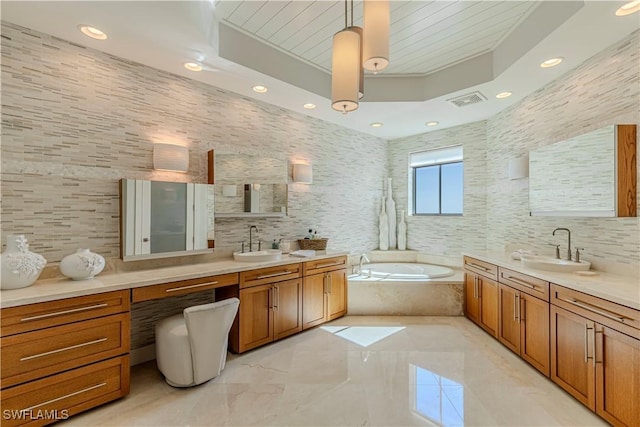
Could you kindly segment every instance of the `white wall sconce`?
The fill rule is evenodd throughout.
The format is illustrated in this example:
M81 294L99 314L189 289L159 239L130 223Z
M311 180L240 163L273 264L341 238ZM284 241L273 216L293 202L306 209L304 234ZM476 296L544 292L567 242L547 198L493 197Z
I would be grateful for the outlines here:
M313 175L312 172L312 165L308 164L293 164L293 182L298 183L312 184Z
M510 180L515 180L520 179L527 178L529 173L529 161L528 154L524 156L519 158L514 158L509 160L508 169L508 175Z
M153 164L155 170L160 170L187 173L189 166L189 151L187 147L177 145L162 143L155 143L153 151Z

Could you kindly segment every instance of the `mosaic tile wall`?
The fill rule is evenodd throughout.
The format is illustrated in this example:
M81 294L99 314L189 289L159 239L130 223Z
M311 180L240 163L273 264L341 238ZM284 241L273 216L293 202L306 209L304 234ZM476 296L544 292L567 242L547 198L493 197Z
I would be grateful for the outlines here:
M376 203L382 193L381 181L387 167L386 141L291 111L272 106L207 85L64 41L51 36L2 22L2 233L25 233L33 250L45 256L49 262L56 262L79 247L87 247L111 259L119 257L119 179L126 178L195 182L206 182L207 151L256 155L269 153L269 157L282 162L284 171L291 170L291 161L307 161L313 165L314 181L312 185L289 184L289 217L264 220L230 219L216 220L216 248L239 248L239 241L248 240L249 224L259 225L262 239L303 237L310 227L329 239L329 249L362 252L377 248ZM189 146L190 166L187 174L153 171L152 166L153 142L167 142Z
M572 245L585 247L584 258L591 261L597 269L613 269L638 274L640 270L640 218L574 218L530 217L528 203L528 179L509 181L507 167L509 159L527 154L531 150L614 124L638 124L640 117L640 31L635 33L600 53L553 82L487 121L487 247L499 249L507 242L529 244L542 253L553 254L553 244L561 244L562 254L566 253L567 238L551 236L555 227L566 227L572 230Z
M485 169L486 163L486 123L483 121L474 123L390 141L388 147L391 176L393 180L393 195L399 215L401 210L409 211L408 202L409 172L408 163L409 153L424 150L435 149L455 145L463 145L464 169L464 185L463 216L407 216L407 248L436 255L453 256L459 257L463 249L485 249L486 211Z

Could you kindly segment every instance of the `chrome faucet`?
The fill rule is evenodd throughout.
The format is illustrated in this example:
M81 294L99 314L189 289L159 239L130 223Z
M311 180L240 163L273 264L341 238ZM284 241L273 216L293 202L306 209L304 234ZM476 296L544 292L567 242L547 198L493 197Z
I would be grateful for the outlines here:
M551 233L555 236L556 231L566 231L568 234L568 241L567 256L567 260L571 261L572 260L571 243L571 233L569 229L567 228L557 228Z
M253 250L253 239L252 235L254 228L256 232L256 233L260 233L260 232L257 226L253 225L250 226L249 245L249 252L252 252ZM260 246L259 249L260 251Z
M359 274L362 274L362 270L364 262L370 262L370 261L366 255L367 254L362 254L360 258L359 265Z

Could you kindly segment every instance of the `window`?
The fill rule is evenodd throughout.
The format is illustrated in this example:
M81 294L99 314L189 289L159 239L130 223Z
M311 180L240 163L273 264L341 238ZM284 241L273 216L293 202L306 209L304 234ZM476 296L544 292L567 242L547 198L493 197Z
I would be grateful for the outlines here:
M461 215L463 211L463 158L461 145L434 150L411 153L409 159L411 187L410 202L410 209L413 215Z

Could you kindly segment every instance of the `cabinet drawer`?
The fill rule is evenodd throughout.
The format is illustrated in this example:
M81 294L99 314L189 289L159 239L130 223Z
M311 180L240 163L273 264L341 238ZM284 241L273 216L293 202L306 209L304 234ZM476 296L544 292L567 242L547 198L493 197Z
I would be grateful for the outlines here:
M340 269L347 268L347 256L341 256L339 257L328 258L309 261L305 262L303 268L303 275L305 276Z
M271 283L298 278L301 276L301 263L291 264L246 271L240 273L240 289L269 283Z
M227 274L180 281L172 282L156 285L146 286L132 289L132 302L138 302L188 294L205 290L238 284L238 273Z
M53 374L79 366L128 353L130 344L129 319L129 313L123 313L102 318L79 322L2 338L0 342L0 349L2 353L1 367L2 389Z
M640 339L640 311L573 290L551 283L551 303L616 330Z
M1 337L65 324L123 312L128 312L130 308L129 290L118 291L40 303L26 305L17 307L5 308L0 311L1 321Z
M499 282L510 286L523 292L541 299L545 301L549 301L549 282L524 274L500 267L499 270Z
M45 425L53 422L57 419L64 419L83 411L129 394L129 356L122 356L69 371L26 384L17 386L2 391L3 426L27 425L32 426ZM17 416L22 411L23 417Z
M465 256L464 259L464 268L494 280L498 280L498 270L497 266L492 264L469 257Z

